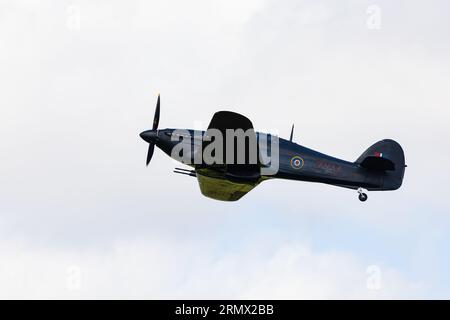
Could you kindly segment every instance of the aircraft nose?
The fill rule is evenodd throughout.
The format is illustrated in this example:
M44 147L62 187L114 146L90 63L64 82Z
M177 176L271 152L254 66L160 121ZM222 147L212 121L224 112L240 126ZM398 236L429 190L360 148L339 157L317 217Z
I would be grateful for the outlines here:
M148 130L141 133L140 136L143 140L149 143L155 142L156 141L158 137L157 132L157 130Z

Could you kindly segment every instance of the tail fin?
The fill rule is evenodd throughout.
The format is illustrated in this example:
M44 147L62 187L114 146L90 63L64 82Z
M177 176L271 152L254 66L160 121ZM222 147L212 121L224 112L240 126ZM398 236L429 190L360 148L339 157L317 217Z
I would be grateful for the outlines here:
M384 172L382 190L394 190L399 188L402 183L406 165L403 150L399 144L393 140L385 139L374 144L370 147L357 159L355 163L368 170L373 171Z

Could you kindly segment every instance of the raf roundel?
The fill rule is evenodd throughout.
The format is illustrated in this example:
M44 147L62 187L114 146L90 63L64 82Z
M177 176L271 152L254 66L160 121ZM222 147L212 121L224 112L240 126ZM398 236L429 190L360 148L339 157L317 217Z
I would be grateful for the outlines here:
M290 163L291 167L295 169L300 169L302 168L304 164L304 160L299 156L295 156L291 158Z

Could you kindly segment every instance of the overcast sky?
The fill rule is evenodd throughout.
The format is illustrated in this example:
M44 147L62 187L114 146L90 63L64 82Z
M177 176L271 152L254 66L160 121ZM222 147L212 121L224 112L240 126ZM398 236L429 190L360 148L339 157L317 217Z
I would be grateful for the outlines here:
M448 1L299 1L295 0L109 1L89 1L1 0L0 9L0 298L426 298L450 298L450 205L448 200L450 176L449 120L450 84L450 5ZM355 191L319 184L277 180L264 182L236 203L219 202L201 196L196 179L171 173L176 164L158 149L149 168L145 167L147 145L137 134L151 127L157 93L161 92L160 128L206 128L214 112L224 109L240 112L250 118L257 130L275 130L285 138L295 122L295 142L352 162L375 141L392 137L404 147L408 166L402 188L393 192L369 192L369 200L361 204Z

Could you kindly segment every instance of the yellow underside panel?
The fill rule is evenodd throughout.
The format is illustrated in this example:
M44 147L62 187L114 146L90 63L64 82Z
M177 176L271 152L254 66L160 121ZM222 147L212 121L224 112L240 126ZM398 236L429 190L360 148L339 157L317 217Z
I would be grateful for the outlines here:
M220 178L215 178L203 175L202 175L197 172L197 177L201 191L204 196L218 200L227 201L234 201L238 200L255 187L257 185L249 184L236 183Z

